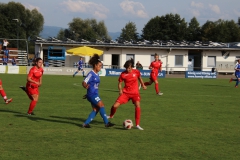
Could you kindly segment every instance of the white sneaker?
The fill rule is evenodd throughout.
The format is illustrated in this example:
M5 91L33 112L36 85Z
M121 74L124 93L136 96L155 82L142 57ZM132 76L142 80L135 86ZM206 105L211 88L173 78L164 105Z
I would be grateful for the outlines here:
M142 128L138 125L135 127L140 130L145 130Z
M139 91L141 88L141 83L139 86Z
M160 95L160 96L164 94L161 92L160 92L156 95Z

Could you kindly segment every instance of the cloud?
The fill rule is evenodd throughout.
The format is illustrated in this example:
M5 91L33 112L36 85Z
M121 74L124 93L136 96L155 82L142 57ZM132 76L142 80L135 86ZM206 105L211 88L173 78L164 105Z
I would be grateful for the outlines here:
M209 4L210 9L217 14L220 14L221 13L220 9L218 5L215 5Z
M204 4L202 3L197 3L193 1L191 3L192 8L193 7L200 8L204 8Z
M124 1L120 3L120 7L121 7L125 14L129 14L129 13L135 16L142 18L148 18L148 14L146 13L145 8L142 3L138 2L136 2L128 0L124 0Z
M96 17L102 19L103 19L107 18L107 14L109 11L110 10L101 4L99 4L92 2L87 2L80 0L72 1L74 0L66 0L68 1L63 1L61 4L66 7L67 10L71 12L78 12L91 14Z
M199 17L200 15L200 11L198 10L191 10L192 13L194 17Z
M23 4L25 7L26 8L30 10L37 9L39 11L40 11L40 7L34 6L30 4Z

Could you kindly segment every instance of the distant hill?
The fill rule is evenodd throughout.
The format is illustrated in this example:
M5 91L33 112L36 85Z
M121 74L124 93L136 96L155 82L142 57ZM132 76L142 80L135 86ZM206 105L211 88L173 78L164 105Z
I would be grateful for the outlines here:
M110 32L108 33L109 35L112 39L113 40L115 40L120 36L121 32Z
M40 37L45 38L45 39L51 37L56 37L58 34L60 30L61 29L65 29L61 27L51 26L43 26L43 30L40 34Z
M65 28L53 26L43 26L43 30L40 34L40 37L47 39L47 38L52 37L56 37L60 30L61 29L65 29ZM108 33L109 35L112 39L113 40L117 39L120 35L121 32L110 32Z

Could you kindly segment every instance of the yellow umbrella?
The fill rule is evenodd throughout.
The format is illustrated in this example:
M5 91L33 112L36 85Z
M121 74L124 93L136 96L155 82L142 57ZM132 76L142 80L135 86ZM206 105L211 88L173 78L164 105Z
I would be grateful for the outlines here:
M66 51L68 52L66 53L70 54L82 56L93 56L94 54L98 54L99 56L103 54L103 51L101 50L95 49L90 47L84 46L82 47L73 48Z

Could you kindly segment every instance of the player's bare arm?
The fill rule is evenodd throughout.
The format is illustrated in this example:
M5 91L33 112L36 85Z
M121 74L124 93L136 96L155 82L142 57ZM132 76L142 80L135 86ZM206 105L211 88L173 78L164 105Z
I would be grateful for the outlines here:
M88 89L89 85L84 81L82 82L82 86L86 89Z
M123 93L122 90L122 82L119 82L118 84L119 94L121 95Z
M38 85L39 85L39 82L37 82L31 79L31 77L27 77L27 81L30 82L34 83Z
M147 88L144 84L144 83L141 77L139 79L138 77L139 83L140 81L141 86L145 91Z

